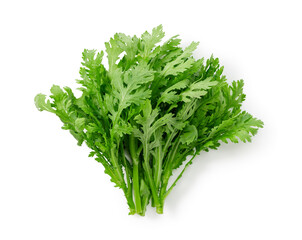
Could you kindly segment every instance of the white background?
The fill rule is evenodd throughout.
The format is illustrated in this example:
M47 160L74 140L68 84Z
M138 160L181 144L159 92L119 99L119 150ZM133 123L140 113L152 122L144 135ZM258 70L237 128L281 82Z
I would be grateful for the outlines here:
M7 240L115 239L181 239L188 238L210 240L289 239L302 240L302 187L301 126L301 66L302 46L301 27L302 19L300 1L142 1L7 1L0 2L0 21L1 27L0 50L1 86L0 101L1 113L0 122L1 130L0 137L0 239ZM85 147L78 147L70 134L60 129L61 124L55 116L45 112L38 112L34 105L34 95L40 92L48 94L52 84L76 88L75 79L79 77L78 72L83 48L104 50L104 43L116 32L140 35L143 31L151 29L162 23L167 37L180 34L184 46L193 41L201 41L195 57L209 57L212 53L220 59L229 80L244 79L247 98L243 107L255 116L263 120L265 124L251 144L235 144L223 145L219 150L201 154L190 167L167 199L163 215L156 215L154 209L149 208L145 217L127 215L128 209L121 190L115 189L99 163L87 157L89 150Z

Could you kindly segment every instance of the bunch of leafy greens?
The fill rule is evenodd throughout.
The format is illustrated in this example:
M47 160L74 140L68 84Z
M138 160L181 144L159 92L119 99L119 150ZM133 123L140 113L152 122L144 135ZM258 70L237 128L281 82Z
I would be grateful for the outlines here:
M248 113L240 109L245 97L243 93L243 80L227 83L218 59L212 57L205 61L201 59L195 60L191 53L197 48L198 42L193 42L183 50L179 45L181 40L176 35L159 46L164 34L161 25L152 30L152 33L144 32L140 38L118 33L105 44L108 61L108 70L102 63L104 55L104 51L89 50L85 49L82 55L83 62L80 71L81 80L76 80L80 85L81 96L77 99L69 87L60 88L56 85L52 85L50 99L46 99L46 95L38 94L35 98L36 107L41 111L45 110L57 115L63 123L63 129L69 130L80 146L84 141L91 150L89 156L94 158L103 165L112 182L124 192L131 214L136 214L144 215L149 201L158 213L162 213L165 199L192 161L200 152L218 148L221 142L251 141L251 137L257 133L258 128L263 127L263 122L253 117ZM168 183L173 171L183 165L183 169L173 183Z

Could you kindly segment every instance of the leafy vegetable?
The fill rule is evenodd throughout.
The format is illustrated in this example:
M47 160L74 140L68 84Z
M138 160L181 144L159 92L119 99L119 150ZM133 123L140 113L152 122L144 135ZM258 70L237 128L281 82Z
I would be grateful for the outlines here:
M109 67L107 70L103 64L104 51L99 52L85 49L82 55L83 62L80 71L81 80L76 81L80 84L81 97L76 98L70 88L66 87L62 89L55 85L51 88L50 100L44 94L38 94L35 98L35 103L38 110L51 112L57 115L63 123L63 129L69 130L80 146L84 141L91 150L89 156L94 158L103 165L112 182L124 192L131 214L136 214L144 215L149 201L156 209L157 213L162 213L165 199L192 161L200 152L218 148L222 142L251 141L251 137L257 133L258 128L263 127L263 123L246 112L241 110L241 105L245 98L243 91L243 80L235 81L229 85L217 58L195 60L192 56L192 52L197 48L198 43L194 42L183 50L179 45L180 41L177 35L158 46L164 36L161 24L152 30L152 33L144 32L140 38L119 33L105 43ZM174 170L184 164L188 160L180 174L168 188L169 180Z

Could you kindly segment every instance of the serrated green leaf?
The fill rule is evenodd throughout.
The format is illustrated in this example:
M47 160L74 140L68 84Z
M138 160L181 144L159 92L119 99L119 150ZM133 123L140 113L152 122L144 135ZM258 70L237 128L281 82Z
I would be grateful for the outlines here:
M163 31L163 29L162 25L157 26L159 27L153 28L152 33L153 34L148 33L147 31L145 32L141 35L141 53L143 57L147 57L155 46L155 45L161 41L165 34Z
M215 81L211 81L212 79L211 77L207 78L207 79L192 83L186 90L181 93L181 97L182 101L186 102L190 102L192 99L197 98L199 98L198 99L207 94L207 90L216 85L218 83Z
M195 126L193 125L187 125L183 130L182 135L181 133L180 139L181 143L189 145L187 144L189 144L196 140L198 137L198 132Z
M34 101L35 101L36 108L40 111L44 111L44 110L55 113L55 110L53 109L49 100L46 101L46 95L42 94L37 94L35 97Z
M84 118L77 118L75 121L75 128L78 132L82 132L84 130L85 126L86 119Z
M189 84L189 80L187 79L180 81L176 83L170 87L165 90L162 94L160 100L159 98L159 103L163 102L171 104L180 100L181 96L174 90L178 90L186 88Z
M197 42L192 42L183 52L181 55L179 55L176 59L171 61L172 62L167 63L161 73L164 76L172 75L174 76L178 74L183 72L192 66L192 65L195 61L191 56L193 51L196 49L199 43Z

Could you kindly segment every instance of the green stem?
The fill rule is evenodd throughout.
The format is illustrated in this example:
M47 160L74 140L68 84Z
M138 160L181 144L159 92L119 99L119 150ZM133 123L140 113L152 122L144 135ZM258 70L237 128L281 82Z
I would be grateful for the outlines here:
M187 167L191 164L192 164L193 159L196 157L197 153L196 151L195 153L189 161L188 161L183 169L176 179L170 187L166 192L164 195L163 200L164 202L164 200L175 186L178 181L182 176Z
M89 140L85 134L83 134L88 146L94 150L99 158L100 161L103 165L108 174L110 175L112 179L117 185L119 187L122 189L125 195L130 212L128 213L131 215L135 214L135 206L132 197L132 191L129 172L127 170L126 164L125 160L126 161L124 153L123 145L121 146L122 148L122 156L126 171L127 183L127 187L126 185L123 178L121 174L116 174L119 173L114 166L112 167L103 156L95 145ZM112 150L111 153L112 155Z
M170 136L169 136L163 149L163 152L162 157L164 158L171 143L174 137L176 136L177 132L174 128L173 132L171 132Z
M160 145L156 150L155 169L154 167L154 179L157 191L159 188L161 178L162 170L162 146Z
M152 172L149 164L145 161L144 160L143 166L147 177L147 181L148 180L152 195L154 203L156 208L160 207L160 203L157 193L156 189L152 176Z
M150 196L143 196L142 199L142 213L139 215L144 216L145 214L147 205L148 205L150 198Z
M139 183L140 182L139 175L139 164L137 150L137 145L136 140L132 134L129 139L129 143L130 153L133 163L133 184L134 196L136 208L136 211L139 215L142 211L141 200L140 192L140 188Z
M163 204L167 187L169 178L172 174L172 167L173 159L174 159L180 143L180 137L178 137L175 144L173 145L172 152L168 155L168 159L165 166L164 173L162 180L162 184L160 192L160 198L162 202L162 206Z
M132 186L130 174L129 170L130 170L128 166L127 165L127 161L125 157L124 148L123 144L122 142L120 147L121 151L121 155L125 170L126 174L127 184L127 190L123 192L125 192L125 194L130 211L129 214L131 215L135 213L136 212L135 207L133 200L132 191Z
M148 148L148 143L146 142L143 143L144 156L144 160L143 167L146 174L150 189L151 189L151 193L153 198L154 204L156 208L160 207L160 202L158 196L158 195L154 181L152 176L152 172L149 161L149 153L150 155Z
M124 187L125 185L125 183L123 175L122 170L119 165L118 162L118 160L115 154L116 149L112 147L111 148L111 159L113 167L115 171L120 182L121 182Z
M133 167L133 182L134 196L136 207L136 211L137 213L141 213L142 212L141 201L140 193L139 182L139 171L138 164L134 164Z
M86 134L82 134L82 135L86 141L87 146L94 150L99 158L99 162L101 162L108 174L117 185L118 187L122 188L122 184L116 175L116 173L113 168L113 167L107 160L99 150L94 144L92 141L87 138Z

